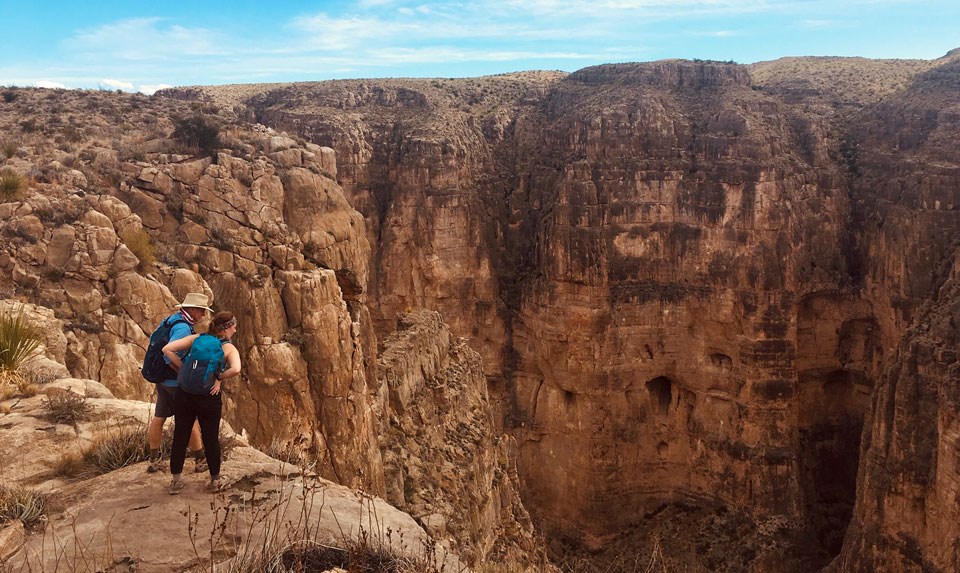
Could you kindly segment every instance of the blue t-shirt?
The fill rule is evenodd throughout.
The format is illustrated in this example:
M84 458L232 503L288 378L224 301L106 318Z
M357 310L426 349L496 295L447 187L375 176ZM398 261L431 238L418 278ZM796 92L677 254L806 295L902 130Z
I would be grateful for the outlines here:
M169 341L171 342L194 334L192 326L185 322L179 321L171 327ZM177 387L177 379L172 379L164 380L163 385L167 387ZM185 357L188 351L177 352L181 359ZM164 359L167 364L170 364L170 360L164 355ZM176 316L180 313L176 313L170 316Z

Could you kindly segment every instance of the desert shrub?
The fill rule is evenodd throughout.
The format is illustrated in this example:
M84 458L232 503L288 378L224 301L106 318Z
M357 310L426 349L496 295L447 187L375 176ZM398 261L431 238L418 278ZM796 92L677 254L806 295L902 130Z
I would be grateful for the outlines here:
M68 201L59 203L55 206L46 207L48 206L39 207L34 210L34 215L46 222L55 226L70 225L79 220L85 211L85 205L81 202Z
M220 127L214 120L199 114L192 116L175 120L175 127L172 138L186 147L198 150L210 156L214 156L219 143L219 135Z
M221 250L228 251L232 251L234 246L234 241L228 232L216 226L212 226L210 230L210 241L212 245Z
M27 321L22 306L15 311L9 310L0 314L0 371L16 372L41 344L41 334L40 329Z
M16 198L26 187L26 183L23 177L19 174L9 169L5 169L0 172L0 198L7 200Z
M15 155L19 148L19 144L14 141L7 141L2 144L2 152L5 157L9 159Z
M22 521L26 527L31 528L39 525L45 520L46 497L42 494L18 487L10 488L0 485L0 524L16 520Z
M16 100L19 94L11 90L5 90L2 94L3 101L6 103L10 103Z
M53 473L56 477L65 478L69 479L83 476L87 474L91 471L90 465L84 457L83 452L62 452L51 466Z
M66 392L44 399L44 407L46 410L46 417L51 421L59 423L73 424L85 419L89 410L89 406L86 401L86 398L70 392Z
M85 136L81 129L73 125L69 125L63 128L62 133L65 140L72 143L76 143L80 142L84 140Z
M139 260L138 270L142 271L156 263L156 248L150 235L142 229L134 231L130 230L121 233L121 238L124 243Z
M83 453L84 460L93 466L100 473L107 473L146 460L148 454L145 441L146 431L142 426L119 425L109 428L98 436L88 450Z

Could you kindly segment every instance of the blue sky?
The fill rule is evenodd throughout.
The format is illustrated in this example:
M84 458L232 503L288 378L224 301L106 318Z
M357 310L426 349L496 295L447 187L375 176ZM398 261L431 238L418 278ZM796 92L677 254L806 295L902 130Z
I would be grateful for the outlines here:
M290 0L205 0L184 2L126 0L58 1L0 0L0 85L119 89L149 93L162 86L388 77L465 77L538 69L571 71L595 64L676 58L726 60L749 63L789 56L816 55L935 59L960 46L960 2L953 0L555 0L448 1L366 0L355 2Z

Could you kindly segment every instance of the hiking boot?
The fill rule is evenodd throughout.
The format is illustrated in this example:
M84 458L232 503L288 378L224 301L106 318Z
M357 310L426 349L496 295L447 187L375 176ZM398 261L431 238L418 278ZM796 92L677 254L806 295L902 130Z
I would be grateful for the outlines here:
M185 486L185 482L181 479L182 480L178 480L172 481L169 487L168 491L170 495L177 495L181 493Z
M195 467L194 469L195 473L202 473L208 471L208 464L206 458L201 458L195 459Z
M215 479L211 479L207 484L207 490L214 493L221 491L225 488L226 484L227 476L222 474Z
M147 468L147 473L154 473L161 472L165 471L165 465L162 458L150 459Z

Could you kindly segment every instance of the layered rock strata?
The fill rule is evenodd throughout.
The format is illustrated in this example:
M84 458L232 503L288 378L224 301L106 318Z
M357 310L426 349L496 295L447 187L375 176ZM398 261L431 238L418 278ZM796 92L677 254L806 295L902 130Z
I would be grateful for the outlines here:
M909 62L875 63L883 95L843 98L834 87L795 89L780 79L774 90L753 83L743 66L675 62L595 67L569 75L437 81L333 82L265 91L247 101L259 119L335 148L341 160L337 178L372 225L371 289L381 295L372 307L384 332L396 312L419 305L442 310L456 333L480 348L493 390L504 390L503 421L519 440L525 502L547 534L596 548L652 508L671 501L744 507L755 516L776 517L813 536L822 563L838 552L858 494L859 439L880 373L895 362L894 349L939 279L935 269L949 256L954 226L949 136L951 57L910 68ZM933 164L912 175L903 166L921 165L919 143L937 141ZM462 268L475 270L469 282L462 282ZM916 106L917 93L936 103Z
M432 311L417 311L398 318L398 330L384 341L384 348L379 358L381 382L390 392L382 438L387 501L415 516L435 538L451 540L457 546L459 555L473 562L486 558L518 570L535 563L540 556L532 524L519 498L515 440L496 431L481 360L463 338L454 338L439 314Z

